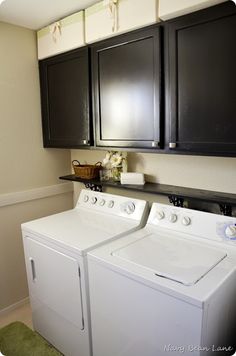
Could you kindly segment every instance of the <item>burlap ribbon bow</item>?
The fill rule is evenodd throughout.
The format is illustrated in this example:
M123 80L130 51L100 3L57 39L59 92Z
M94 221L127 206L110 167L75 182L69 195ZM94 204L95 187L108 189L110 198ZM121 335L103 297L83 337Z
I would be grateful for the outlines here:
M118 1L120 0L104 0L103 2L104 6L108 5L109 7L110 13L113 20L112 31L115 32L118 30Z
M50 32L52 36L54 42L56 43L59 37L60 35L61 37L61 25L60 21L58 21L54 23L49 26Z

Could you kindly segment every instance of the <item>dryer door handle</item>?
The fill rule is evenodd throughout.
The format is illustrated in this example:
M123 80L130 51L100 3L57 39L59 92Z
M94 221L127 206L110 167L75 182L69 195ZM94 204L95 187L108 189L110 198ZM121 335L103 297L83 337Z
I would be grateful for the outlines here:
M84 318L83 303L82 287L81 274L81 270L79 264L78 267L78 273L79 277L80 291L80 297L81 309L82 317L81 330L84 330L85 327L84 322Z
M33 258L31 256L29 259L31 266L32 280L34 283L36 280L36 276L35 263Z

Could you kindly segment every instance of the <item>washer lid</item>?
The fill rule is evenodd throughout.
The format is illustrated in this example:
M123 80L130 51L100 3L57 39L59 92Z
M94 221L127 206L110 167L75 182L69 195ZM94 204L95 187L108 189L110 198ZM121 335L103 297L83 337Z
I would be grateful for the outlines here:
M150 270L157 276L168 279L187 286L194 285L221 261L228 255L225 252L209 246L196 242L176 237L166 237L153 234L150 234L122 248L112 252L112 255Z

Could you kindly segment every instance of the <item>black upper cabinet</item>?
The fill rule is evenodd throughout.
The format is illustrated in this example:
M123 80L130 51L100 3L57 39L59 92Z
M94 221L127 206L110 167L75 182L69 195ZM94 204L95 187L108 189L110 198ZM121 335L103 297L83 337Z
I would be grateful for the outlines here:
M167 122L170 122L170 136L168 141L174 150L180 151L219 155L236 155L236 8L232 1L185 16L170 22L167 25L166 43L167 47L168 60L166 71L168 78L168 84L166 89L167 107Z
M92 62L94 111L96 126L96 145L99 146L155 148L162 145L161 99L161 26L152 26L147 28L112 38L96 44L92 47Z
M39 62L40 73L41 93L42 118L43 130L44 147L66 147L71 148L91 146L92 140L91 134L90 115L89 78L89 54L88 49L86 47L75 50L43 60Z

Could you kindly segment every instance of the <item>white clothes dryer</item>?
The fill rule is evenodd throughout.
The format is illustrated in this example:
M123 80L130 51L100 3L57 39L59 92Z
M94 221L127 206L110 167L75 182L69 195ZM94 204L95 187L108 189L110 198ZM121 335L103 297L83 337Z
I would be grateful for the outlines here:
M34 329L38 332L66 356L91 356L90 318L89 313L89 296L87 274L87 252L92 249L144 226L147 216L147 203L141 200L91 191L82 190L75 208L71 210L22 224L23 239L28 282Z
M92 251L88 255L93 356L154 356L179 355L195 356L212 355L233 355L235 346L236 314L236 218L153 203L146 227L140 230Z

